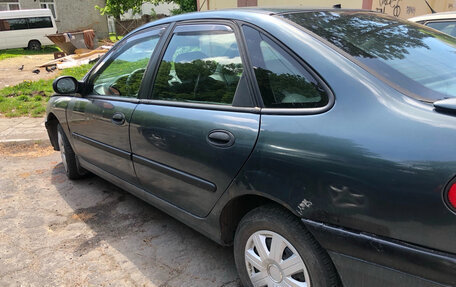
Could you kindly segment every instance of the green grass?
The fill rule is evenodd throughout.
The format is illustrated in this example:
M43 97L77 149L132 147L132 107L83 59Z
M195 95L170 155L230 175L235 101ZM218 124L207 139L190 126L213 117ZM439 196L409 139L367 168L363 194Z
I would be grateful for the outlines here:
M117 38L115 33L109 33L109 37L110 41L114 43L122 39L124 37L122 36L117 36Z
M9 117L27 116L36 117L44 116L46 104L53 93L52 85L53 79L49 80L29 81L25 81L17 85L9 87L6 87L0 90L0 114ZM64 75L72 76L79 80L86 74L93 65L93 63L81 66L67 69L60 71L56 77Z
M48 54L51 53L58 52L61 50L55 46L45 46L39 51L33 51L26 49L21 48L13 49L0 50L0 60L26 55Z

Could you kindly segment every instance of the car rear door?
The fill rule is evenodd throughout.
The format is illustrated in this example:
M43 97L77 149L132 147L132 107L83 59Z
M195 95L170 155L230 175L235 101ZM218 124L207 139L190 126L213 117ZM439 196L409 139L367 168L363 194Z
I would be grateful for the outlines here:
M112 54L96 67L87 81L86 86L91 87L87 94L82 97L74 97L68 108L68 122L76 152L80 160L96 166L129 182L136 183L136 177L131 160L131 152L129 136L129 127L132 114L137 105L143 76L146 70L149 61L165 27L160 27L139 32L128 37L121 45L116 47Z
M148 100L142 100L132 115L130 132L134 166L140 183L151 193L197 216L206 216L241 168L253 149L259 132L260 116L251 92L245 60L241 52L239 39L236 27L229 22L178 24L168 38L168 42L158 60L152 92Z

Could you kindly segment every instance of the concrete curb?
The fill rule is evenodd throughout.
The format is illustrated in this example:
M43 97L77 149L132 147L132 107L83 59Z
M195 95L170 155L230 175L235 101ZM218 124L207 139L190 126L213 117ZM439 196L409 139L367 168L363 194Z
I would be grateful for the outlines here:
M44 119L42 118L18 117L20 118L0 118L0 146L29 146L34 145L38 143L41 146L45 146L50 145L46 129L44 123Z
M45 148L46 147L50 147L51 145L50 141L48 140L30 140L27 139L23 140L16 140L0 141L0 147L5 148L16 148L16 149L32 147L33 146Z

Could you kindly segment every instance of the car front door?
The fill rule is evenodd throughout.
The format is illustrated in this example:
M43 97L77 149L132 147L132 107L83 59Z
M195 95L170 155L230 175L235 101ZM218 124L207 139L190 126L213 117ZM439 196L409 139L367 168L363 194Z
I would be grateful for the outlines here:
M138 97L143 76L147 68L148 63L156 47L164 28L157 28L137 33L123 40L122 44L116 47L109 57L97 66L88 79L86 85L91 90L82 97L75 97L69 105L68 122L75 149L80 161L84 161L132 183L136 182L136 177L131 160L131 151L129 137L129 126L132 114L138 102Z
M148 100L142 101L133 113L130 131L134 166L140 182L149 192L197 216L205 217L241 168L253 149L259 132L260 117L248 84L245 62L240 52L237 34L232 23L206 23L178 25L170 35L166 49L159 60L152 92Z

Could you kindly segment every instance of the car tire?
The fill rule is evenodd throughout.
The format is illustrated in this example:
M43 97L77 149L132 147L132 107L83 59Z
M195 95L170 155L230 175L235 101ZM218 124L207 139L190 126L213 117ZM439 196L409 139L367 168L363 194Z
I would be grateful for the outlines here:
M286 210L273 206L263 206L255 209L246 214L239 224L234 238L234 254L236 266L243 286L248 287L273 286L296 286L319 287L332 287L341 286L340 281L334 266L329 256L302 224L298 218Z
M39 51L41 49L41 45L40 41L36 40L31 40L28 44L28 49L34 51Z
M80 167L75 154L68 139L65 134L60 124L58 124L57 129L58 143L61 156L66 175L70 179L78 179L84 177L88 172L81 167Z

